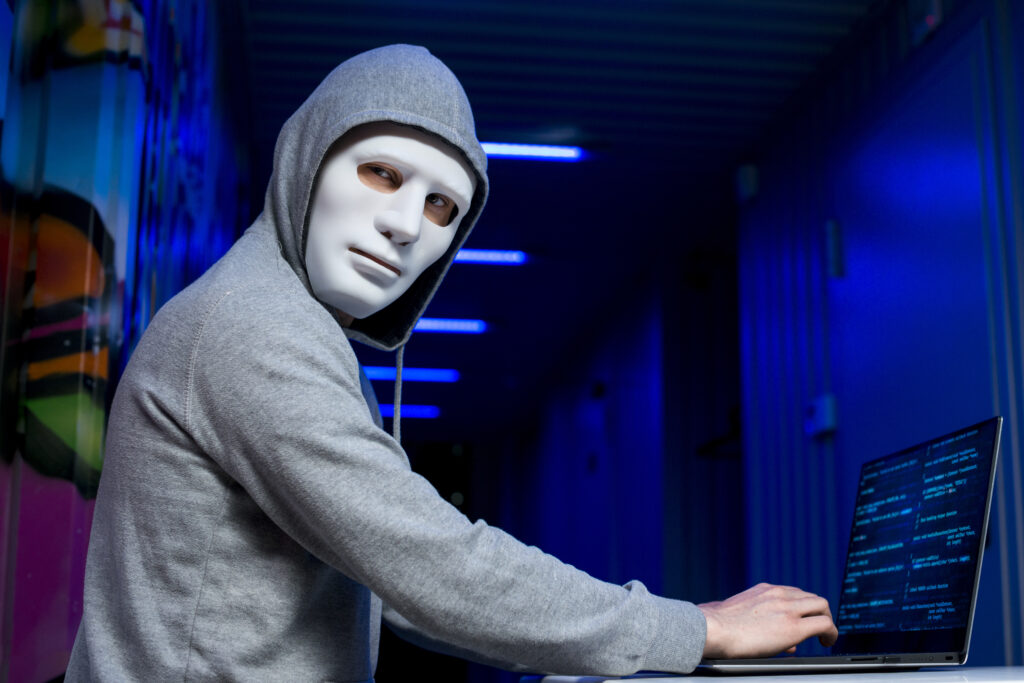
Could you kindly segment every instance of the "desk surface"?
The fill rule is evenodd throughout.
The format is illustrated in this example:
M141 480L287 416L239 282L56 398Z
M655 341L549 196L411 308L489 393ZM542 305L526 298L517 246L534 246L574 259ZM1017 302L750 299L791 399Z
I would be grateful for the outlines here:
M696 680L715 680L724 683L737 683L757 681L761 683L808 683L812 681L823 680L845 683L895 681L899 683L993 683L1024 682L1024 667L951 667L947 669L927 669L915 671L893 671L870 673L828 674L774 674L767 676L736 676L732 675L704 676L676 676L636 677L625 679L632 683L692 683ZM547 676L541 679L541 683L603 683L607 681L618 681L624 679L587 676Z

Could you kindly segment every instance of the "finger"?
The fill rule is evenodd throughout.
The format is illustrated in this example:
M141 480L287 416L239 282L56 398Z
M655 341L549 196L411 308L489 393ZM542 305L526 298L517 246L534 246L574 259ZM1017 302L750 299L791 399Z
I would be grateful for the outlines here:
M781 599L789 601L796 601L814 598L820 598L817 594L806 591L796 587L783 585L759 584L755 589L760 589L759 592Z
M833 622L833 626L831 630L825 634L819 636L819 639L822 644L828 646L834 645L837 641L839 633L837 628Z
M796 646L793 646L789 648L784 651L789 654L794 654L796 651Z
M805 617L801 619L798 630L803 634L801 640L814 636L818 636L822 640L823 644L833 644L838 635L838 631L832 619L823 615ZM825 643L826 639L831 642Z
M828 601L823 598L816 596L812 596L793 601L790 606L796 612L805 617L810 616L821 615L831 617L831 613Z
M817 599L824 599L817 594L793 587L787 587L787 597L792 600Z
M801 589L793 586L787 585L765 583L761 583L754 587L762 592L771 591L786 594L802 594L806 592Z
M806 591L797 587L785 585L777 585L761 583L744 592L759 594L769 597L773 597L790 601L812 598L820 598L817 594Z

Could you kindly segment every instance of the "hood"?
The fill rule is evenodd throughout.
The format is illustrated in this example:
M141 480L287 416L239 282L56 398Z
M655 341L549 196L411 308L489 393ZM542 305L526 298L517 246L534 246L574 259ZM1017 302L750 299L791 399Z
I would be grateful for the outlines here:
M392 45L364 52L340 64L330 73L283 126L276 143L273 168L263 210L250 230L275 234L283 255L313 297L304 259L310 200L317 171L333 143L350 129L365 123L385 121L412 126L435 135L462 153L478 179L473 200L447 252L418 278L409 290L389 306L368 317L355 321L345 333L351 338L383 350L393 350L405 343L480 214L488 193L487 158L476 137L474 120L468 100L456 76L425 48L408 45Z

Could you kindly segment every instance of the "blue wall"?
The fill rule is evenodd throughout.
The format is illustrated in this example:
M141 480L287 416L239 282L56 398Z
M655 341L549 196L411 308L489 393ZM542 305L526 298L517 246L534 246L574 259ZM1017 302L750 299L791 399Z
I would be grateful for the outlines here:
M758 155L760 191L742 210L740 245L743 407L750 549L748 579L794 583L826 594L835 605L852 513L853 488L862 462L998 413L1008 417L970 660L974 664L1022 664L1024 581L1021 459L1018 449L1022 419L1021 347L1022 255L1020 97L1021 50L1013 39L1024 26L1019 2L963 3L920 49L886 43L884 36L900 32L896 14L880 21L875 33L856 47L805 98L796 115L775 131ZM809 436L803 429L804 412L817 396L835 396L839 426L833 435Z
M523 520L513 521L520 538L601 579L621 583L638 578L654 592L661 591L661 562L662 500L656 488L661 479L663 454L660 306L657 298L648 298L641 309L617 316L614 324L595 330L590 344L580 347L580 358L559 377L553 378L553 388L544 404L535 441L520 457L522 472L516 513Z

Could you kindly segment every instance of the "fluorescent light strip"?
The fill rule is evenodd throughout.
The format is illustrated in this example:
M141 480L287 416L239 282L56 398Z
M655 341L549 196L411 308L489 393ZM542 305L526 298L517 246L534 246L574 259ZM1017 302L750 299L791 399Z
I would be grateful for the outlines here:
M466 249L461 249L456 253L455 262L497 265L521 265L527 262L527 255L524 251L506 250Z
M523 158L541 160L577 162L585 158L582 148L574 146L540 145L486 142L480 143L488 157L499 158Z
M455 333L462 334L480 334L487 330L487 324L484 320L470 319L421 318L415 326L415 330L421 332Z
M402 373L403 381L452 383L458 381L460 376L458 371L453 369L408 367L404 367ZM370 380L394 381L396 377L396 368L387 366L364 366L364 372Z
M403 403L401 407L401 415L403 419L410 418L435 419L440 417L441 411L438 406L427 405L407 404ZM380 404L379 408L383 417L394 418L394 404Z

